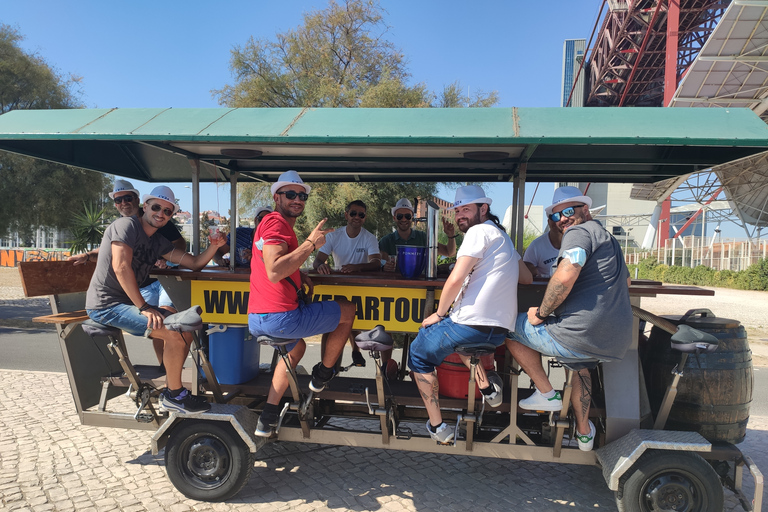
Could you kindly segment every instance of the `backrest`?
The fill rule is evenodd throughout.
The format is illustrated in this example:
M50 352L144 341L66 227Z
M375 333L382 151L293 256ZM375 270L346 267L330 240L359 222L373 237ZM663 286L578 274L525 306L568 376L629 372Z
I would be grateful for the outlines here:
M74 293L87 291L96 264L91 262L76 266L70 261L42 261L40 262L19 262L19 271L25 296L30 297Z

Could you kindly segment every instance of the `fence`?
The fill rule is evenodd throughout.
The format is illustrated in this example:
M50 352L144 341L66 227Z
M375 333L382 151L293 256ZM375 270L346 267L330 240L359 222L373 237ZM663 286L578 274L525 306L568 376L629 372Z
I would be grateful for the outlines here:
M646 251L624 254L627 264L636 264L646 258L654 258L661 263L671 266L687 266L691 268L702 265L718 270L727 270L738 271L746 269L760 259L768 257L768 240L723 240L716 237L702 237L689 236L666 240L662 248Z

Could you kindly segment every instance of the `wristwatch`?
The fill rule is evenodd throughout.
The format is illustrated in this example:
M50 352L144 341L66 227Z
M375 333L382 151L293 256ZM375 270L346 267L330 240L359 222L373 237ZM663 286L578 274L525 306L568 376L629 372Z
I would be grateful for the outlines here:
M541 316L539 312L539 308L537 308L535 315L539 320L546 321L547 317L545 316Z

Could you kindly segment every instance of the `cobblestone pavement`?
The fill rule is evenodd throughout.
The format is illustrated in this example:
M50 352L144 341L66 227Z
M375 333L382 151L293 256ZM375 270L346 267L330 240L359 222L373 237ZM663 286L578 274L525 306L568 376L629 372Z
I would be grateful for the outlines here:
M229 502L215 504L189 500L176 491L166 476L162 453L155 457L149 451L151 432L80 426L65 374L57 373L1 370L0 375L0 402L6 412L0 418L0 510L64 511L77 510L171 511L294 510L301 512L382 510L389 511L512 510L516 511L615 510L614 500L598 468L522 461L503 460L292 443L272 443L260 450L252 476L243 491ZM739 448L751 455L762 469L768 468L768 418L752 418L746 441ZM740 510L737 499L728 491L726 510ZM751 497L752 480L748 475L744 481Z

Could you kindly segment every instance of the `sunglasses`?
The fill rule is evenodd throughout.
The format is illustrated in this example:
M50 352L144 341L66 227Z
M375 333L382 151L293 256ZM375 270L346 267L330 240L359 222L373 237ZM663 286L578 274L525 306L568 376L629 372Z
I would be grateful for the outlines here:
M168 208L164 208L160 205L156 203L150 205L151 210L154 212L160 212L162 209L162 213L167 217L171 217L174 213L172 209Z
M562 217L571 218L575 213L575 208L584 206L583 204L575 207L572 206L564 209L560 212L554 213L548 217L554 222L558 222Z
M309 196L306 192L297 192L288 190L290 191L277 192L277 194L285 195L288 200L294 200L298 196L300 201L306 202Z
M396 217L397 220L402 220L404 217L406 220L410 220L412 219L412 215L410 214L397 214Z
M366 213L361 211L362 212L354 211L350 211L348 212L351 217L359 217L360 219L364 219L366 215Z
M134 198L133 194L129 194L127 195L116 197L114 197L114 204L118 205L125 201L129 203L133 202Z

